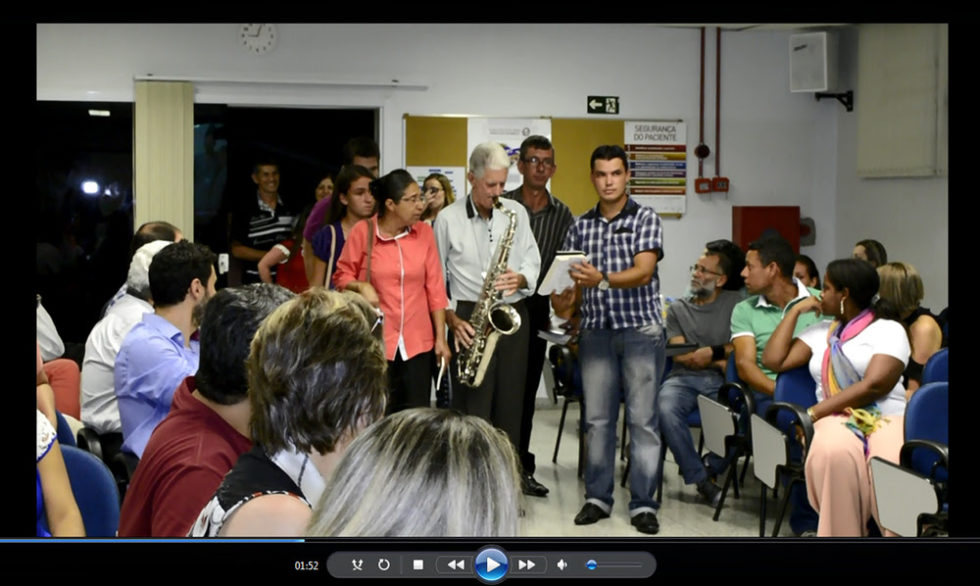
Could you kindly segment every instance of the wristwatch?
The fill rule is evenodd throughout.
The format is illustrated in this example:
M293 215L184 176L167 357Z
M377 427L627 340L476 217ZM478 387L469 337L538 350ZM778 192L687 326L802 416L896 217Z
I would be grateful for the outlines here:
M602 278L596 287L601 291L607 291L610 287L610 283L606 272L601 272Z

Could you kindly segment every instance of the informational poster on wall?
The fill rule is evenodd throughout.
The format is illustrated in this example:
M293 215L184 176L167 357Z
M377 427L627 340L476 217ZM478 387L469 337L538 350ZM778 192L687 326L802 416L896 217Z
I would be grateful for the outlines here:
M430 174L437 173L444 175L448 178L454 194L455 198L459 198L464 197L469 191L469 185L466 178L466 172L464 167L440 166L408 166L406 169L417 181L422 189L425 180Z
M630 162L631 175L628 189L632 197L642 204L651 206L660 214L680 215L686 212L687 141L686 136L686 124L682 121L625 121L624 126L624 143Z
M520 144L530 135L540 135L551 139L551 120L538 118L519 119L509 118L469 118L467 142L468 146L468 156L477 145L483 142L492 141L500 143L505 149L511 160L511 165L508 175L506 186L506 190L511 190L521 186L523 181L516 164L519 157ZM550 181L548 187L550 189Z

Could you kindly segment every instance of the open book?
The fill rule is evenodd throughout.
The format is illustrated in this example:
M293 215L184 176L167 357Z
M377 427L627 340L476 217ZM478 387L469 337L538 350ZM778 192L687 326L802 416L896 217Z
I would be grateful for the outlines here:
M552 293L559 293L570 287L573 287L575 284L569 274L569 270L572 265L584 261L588 261L589 257L582 251L558 251L553 262L544 278L541 281L537 291L538 295L548 295Z

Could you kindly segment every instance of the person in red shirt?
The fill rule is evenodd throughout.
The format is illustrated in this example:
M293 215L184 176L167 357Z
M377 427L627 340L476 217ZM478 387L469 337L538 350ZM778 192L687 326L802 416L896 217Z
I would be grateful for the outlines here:
M200 364L196 375L187 377L175 393L169 414L153 431L126 494L120 516L119 537L145 537L186 536L198 515L239 457L252 447L249 430L250 407L247 395L245 364L253 335L264 318L294 295L281 286L262 283L220 290L206 305L201 325Z
M389 381L389 413L413 407L430 406L431 372L433 352L437 366L444 361L448 365L450 353L446 340L445 315L448 300L433 231L427 223L419 221L427 203L415 179L406 170L398 169L370 183L370 190L377 204L378 215L370 220L360 222L352 229L338 261L333 280L336 290L348 289L357 292L384 313L384 335ZM371 263L369 276L367 258L370 240Z

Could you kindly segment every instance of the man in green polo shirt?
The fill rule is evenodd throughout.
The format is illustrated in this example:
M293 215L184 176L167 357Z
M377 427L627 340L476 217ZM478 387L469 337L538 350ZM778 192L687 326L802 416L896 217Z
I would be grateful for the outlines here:
M756 393L757 412L762 412L771 401L775 388L776 373L762 366L762 353L774 329L791 306L812 295L819 295L819 291L807 287L793 277L796 254L791 245L783 238L777 236L763 238L749 244L744 268L742 274L749 297L737 304L733 310L731 320L731 332L739 378ZM792 490L792 511L790 515L790 526L798 536L815 530L817 515L807 501L805 492L797 483ZM812 312L798 318L794 336L810 325L822 319Z

